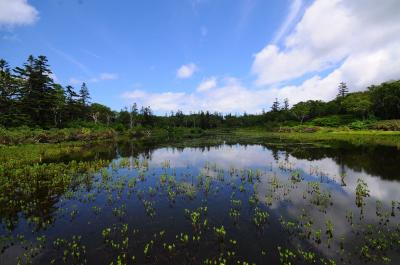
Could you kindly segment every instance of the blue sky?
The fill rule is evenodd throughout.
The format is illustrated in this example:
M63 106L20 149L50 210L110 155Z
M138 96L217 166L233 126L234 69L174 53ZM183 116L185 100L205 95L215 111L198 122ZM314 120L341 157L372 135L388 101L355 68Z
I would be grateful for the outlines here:
M357 14L358 1L354 1L355 6L345 5L339 0L334 0L328 5L327 1L277 0L184 0L120 1L100 0L0 0L0 7L4 7L0 14L0 57L5 59L13 66L21 65L29 54L47 56L58 82L64 85L71 84L77 89L83 81L87 82L94 101L107 105L116 110L135 102L150 106L159 114L171 110L182 109L187 112L192 110L207 109L225 112L258 112L263 108L267 109L276 96L281 99L287 97L294 103L307 97L322 99L328 99L332 96L338 82L345 78L355 90L360 90L367 84L381 81L375 74L386 69L372 69L372 76L361 82L349 74L355 69L346 70L346 64L357 64L357 57L361 56L356 41L371 37L366 33L361 34L339 48L332 46L337 43L331 39L345 33L346 28L325 28L333 34L326 36L321 26L308 23L322 14L322 24L336 21L348 23L347 27L356 29L358 20L352 21L351 17L362 19L363 14ZM387 10L400 7L393 1L387 0ZM369 48L363 52L371 56L378 51ZM392 72L384 78L395 78L400 72ZM322 92L317 86L328 84L329 88ZM378 27L384 27L388 22L378 20ZM328 52L321 51L320 42L327 46ZM391 44L399 44L397 39L389 39ZM392 46L384 50L390 52L398 46ZM385 55L377 59L384 62ZM343 13L348 12L348 18Z

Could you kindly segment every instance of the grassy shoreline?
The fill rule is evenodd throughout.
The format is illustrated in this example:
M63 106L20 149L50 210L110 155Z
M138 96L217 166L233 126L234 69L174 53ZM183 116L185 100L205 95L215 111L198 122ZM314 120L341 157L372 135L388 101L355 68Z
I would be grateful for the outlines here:
M368 144L390 146L396 147L400 149L400 132L396 131L382 131L368 130L356 131L351 130L345 131L325 129L315 132L308 133L304 132L271 132L263 131L257 127L253 129L238 129L233 133L239 137L260 137L294 141L304 143L324 142L335 141L347 142L354 145L363 145Z
M268 131L260 127L252 127L250 128L216 129L203 130L199 129L178 128L173 130L157 129L149 130L147 134L140 131L134 131L117 132L112 129L105 128L95 129L82 128L42 130L33 129L15 130L0 129L0 146L30 145L44 143L54 144L65 143L92 142L109 140L113 141L124 140L166 142L178 142L190 139L210 138L224 140L240 140L253 141L251 140L263 141L270 139L281 141L290 141L302 143L312 143L336 141L345 142L355 145L363 145L368 144L389 146L393 146L400 149L400 131L354 130L345 130L330 128L321 128L317 131L312 132L280 131Z

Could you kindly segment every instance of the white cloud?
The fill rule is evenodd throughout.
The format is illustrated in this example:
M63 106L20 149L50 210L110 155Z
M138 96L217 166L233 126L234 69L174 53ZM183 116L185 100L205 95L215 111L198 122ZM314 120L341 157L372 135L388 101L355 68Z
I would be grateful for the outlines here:
M275 97L279 99L289 98L291 104L310 99L330 100L336 96L338 83L342 81L347 83L351 91L363 90L369 85L400 78L400 17L398 13L400 9L400 0L386 0L378 3L374 0L315 0L311 5L307 7L292 31L288 25L293 24L298 18L298 12L305 6L293 2L291 13L277 32L276 40L283 39L283 47L273 43L265 46L254 58L252 69L257 78L255 87L246 87L236 78L214 79L205 79L199 84L194 92L174 92L150 93L140 90L125 93L124 98L135 101L143 105L149 105L155 110L159 112L181 109L185 112L203 110L217 111L227 113L245 112L254 113L260 112L263 108L268 109ZM296 79L296 85L287 85L292 83ZM192 72L184 76L191 76Z
M273 40L273 43L276 43L280 41L283 36L287 33L293 23L300 13L301 10L303 6L303 0L292 0L292 2L289 8L289 12L287 16L276 33Z
M221 85L218 87L216 83L212 90L209 84L209 90L199 91L190 93L182 92L169 92L151 93L140 90L135 90L131 92L126 92L121 97L127 100L134 101L145 106L151 106L153 110L161 113L179 109L185 112L204 110L215 111L226 113L261 112L262 109L270 106L268 105L270 91L265 89L259 90L253 90L246 88L239 80L229 77L221 80Z
M198 72L198 67L193 63L188 63L190 64L183 65L177 70L176 74L177 78L183 79L190 78L197 70Z
M38 11L31 5L25 0L0 0L0 26L10 26L25 25L32 24L38 20Z
M306 10L303 16L297 24L293 33L288 35L282 48L274 44L269 44L255 55L252 70L257 77L256 85L269 85L292 80L308 74L316 74L298 86L287 86L278 91L278 95L284 95L295 100L312 98L319 99L331 99L336 93L336 87L341 80L347 82L353 91L363 89L368 85L400 77L400 34L400 17L398 13L400 9L400 1L392 0L377 2L373 0L355 0L351 1L337 0L328 1L316 0ZM321 72L330 68L334 69L325 77L321 77Z
M131 92L125 92L122 97L125 99L136 102L144 106L151 106L152 109L160 112L165 111L170 112L168 111L181 109L187 107L188 101L190 96L183 92L168 92L154 93L150 93L140 90L135 90Z
M199 92L202 92L207 91L211 89L216 87L217 85L217 81L215 77L209 77L211 78L204 79L198 86L196 90Z

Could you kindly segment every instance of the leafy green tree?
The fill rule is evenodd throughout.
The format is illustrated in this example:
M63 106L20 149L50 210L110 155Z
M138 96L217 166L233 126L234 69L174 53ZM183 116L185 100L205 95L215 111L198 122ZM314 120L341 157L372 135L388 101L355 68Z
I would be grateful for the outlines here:
M343 99L342 104L342 105L347 113L356 115L363 118L363 119L367 118L370 112L372 107L372 103L368 92L356 92L358 93L353 93L349 94Z
M90 105L89 110L90 117L92 118L96 125L99 121L100 122L104 124L109 124L110 118L113 114L112 110L108 107L104 105L98 103L94 103Z
M126 107L124 109L120 110L117 114L115 118L117 124L119 124L123 125L124 128L130 128L130 113Z
M150 126L150 127L154 125L154 122L153 113L150 107L150 106L146 107L142 107L140 111L141 117L141 124L144 126Z
M311 110L311 106L310 102L299 102L292 107L291 111L294 115L301 123L302 124L306 118L308 118L310 114Z
M400 80L396 81L383 83L378 86L373 86L369 87L368 91L369 91L371 95L372 105L372 109L375 115L380 118L387 119L396 119L400 118Z

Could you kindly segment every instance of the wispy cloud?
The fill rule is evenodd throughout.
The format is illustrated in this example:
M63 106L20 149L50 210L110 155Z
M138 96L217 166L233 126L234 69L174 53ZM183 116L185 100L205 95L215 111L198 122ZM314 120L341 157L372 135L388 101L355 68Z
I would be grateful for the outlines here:
M89 68L74 57L71 55L65 52L54 47L50 44L47 44L47 45L51 51L52 51L63 58L67 61L72 64L80 70L85 74L89 76L92 75L92 71Z
M241 34L240 33L246 25L249 17L256 5L256 0L245 0L243 1L242 2L242 6L240 9L240 11L238 21L236 28L236 30L237 34Z
M102 81L110 80L114 80L119 78L118 74L114 73L102 73L94 77L86 78L76 78L74 77L70 78L69 83L73 85L75 85L80 84L84 82L91 83L96 83Z
M293 25L294 21L295 22L296 18L298 18L304 5L303 0L291 0L292 2L289 8L289 12L284 21L276 32L274 37L272 43L277 43L281 40L283 36L285 36Z
M86 54L96 59L100 59L101 57L98 55L88 50L84 49L81 50L81 51Z
M118 74L114 73L101 73L99 77L100 80L113 80L118 79Z
M9 34L5 34L1 36L1 39L5 41L16 42L21 42L21 40L19 39L17 34L11 33Z

